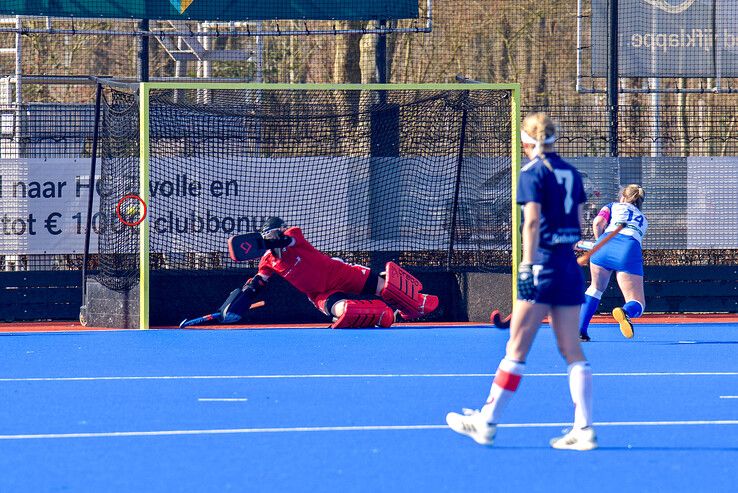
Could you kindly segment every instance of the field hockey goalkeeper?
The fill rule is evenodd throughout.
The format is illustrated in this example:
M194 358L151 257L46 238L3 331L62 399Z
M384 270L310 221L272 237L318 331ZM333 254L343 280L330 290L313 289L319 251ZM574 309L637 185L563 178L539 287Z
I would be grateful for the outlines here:
M235 323L245 317L253 302L266 286L271 276L278 275L307 296L314 305L325 314L333 318L330 328L371 327L390 327L397 319L414 320L431 313L438 307L439 300L436 296L422 293L423 288L421 282L394 262L387 262L384 272L377 274L368 267L347 263L339 259L330 257L312 246L304 237L300 227L289 227L280 217L270 217L257 233L236 236L229 239L229 252L232 259L239 262L260 258L257 274L246 282L243 287L233 290L221 307L216 318L225 323ZM180 326L194 325L185 320Z

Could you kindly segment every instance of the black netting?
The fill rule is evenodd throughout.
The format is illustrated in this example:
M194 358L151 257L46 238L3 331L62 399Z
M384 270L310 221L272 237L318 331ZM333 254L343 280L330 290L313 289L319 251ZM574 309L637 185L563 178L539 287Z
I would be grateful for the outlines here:
M103 100L101 120L99 126L100 168L100 204L99 215L101 223L98 235L98 279L112 289L120 290L129 288L137 281L139 262L138 228L125 225L121 220L119 201L128 195L139 193L139 108L137 95L129 92L111 91ZM122 212L128 205L127 201Z
M265 218L274 214L301 228L308 240L321 250L348 260L368 264L380 257L431 270L459 270L481 269L510 262L511 219L511 95L510 91L349 90L200 90L152 91L150 103L150 195L149 208L151 268L162 271L183 270L215 271L237 267L227 256L226 240L231 235L256 230ZM138 191L137 103L132 95L114 92L104 112L102 179L107 199L102 202L103 213L112 215L120 198ZM133 285L137 277L137 227L112 227L100 235L101 280L118 289Z

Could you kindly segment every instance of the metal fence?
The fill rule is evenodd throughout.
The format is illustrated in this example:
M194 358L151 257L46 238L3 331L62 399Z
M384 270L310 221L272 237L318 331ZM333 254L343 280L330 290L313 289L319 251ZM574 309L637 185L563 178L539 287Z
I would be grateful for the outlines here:
M559 122L561 129L560 152L569 157L608 157L611 141L600 52L605 35L602 12L607 0L419 0L419 19L383 23L375 21L256 21L224 23L190 22L152 22L148 53L150 78L216 78L245 81L339 83L377 82L377 52L386 51L388 83L427 83L450 82L459 74L484 82L521 82L524 111L546 110ZM88 19L0 18L0 158L88 157L91 148L93 85L84 83L89 74L135 80L139 73L140 24L132 20ZM734 57L727 34L714 33L704 40L717 50L693 50L688 57L670 52L668 56L699 66L712 64L708 79L677 71L661 78L643 68L663 68L664 61L639 66L624 62L619 112L618 147L620 157L738 157L738 94L718 94L716 90L733 93L738 81L730 71L716 72L717 56ZM677 19L676 2L621 0L621 29L631 37L621 40L623 52L643 46L644 34L658 31L660 19ZM687 249L683 253L647 255L650 262L698 263L704 261L735 264L738 244L729 250L714 250L702 257ZM78 268L79 262L76 257L15 259L12 264L21 268ZM731 33L733 24L738 25L738 9L731 7L720 15L721 33ZM654 57L664 51L653 37L646 47ZM689 10L685 23L700 22L702 11ZM651 8L651 25L643 24L643 8ZM695 2L695 8L707 9L716 2Z

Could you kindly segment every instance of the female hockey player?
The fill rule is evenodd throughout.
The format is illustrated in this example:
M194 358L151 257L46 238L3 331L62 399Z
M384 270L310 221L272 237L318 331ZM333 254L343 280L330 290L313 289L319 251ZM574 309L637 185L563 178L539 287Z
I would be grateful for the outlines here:
M228 323L239 321L248 310L255 297L267 284L272 275L279 275L308 297L313 304L325 314L333 317L331 328L390 326L395 322L395 311L402 320L413 320L433 312L438 306L437 296L421 293L422 285L417 279L393 262L387 262L385 272L378 275L367 267L347 263L320 252L307 241L299 227L289 227L280 217L270 217L262 227L260 231L268 250L261 258L256 275L247 281L243 287L232 292L221 308L221 321Z
M588 328L591 319L596 311L603 293L606 289L613 271L617 271L616 278L626 303L621 307L616 307L611 314L619 324L621 333L627 338L632 338L634 334L631 319L639 317L645 309L645 303L642 248L641 243L648 227L648 222L641 209L645 194L644 190L638 185L632 184L625 187L621 193L619 202L608 204L602 208L593 222L593 232L598 244L610 234L616 235L593 254L590 260L591 283L585 294L585 301L581 309L579 326L580 340L589 341ZM619 224L624 226L617 231Z
M448 413L446 420L452 430L470 437L480 444L491 445L503 411L519 385L531 345L544 317L548 314L561 353L568 364L569 388L575 406L574 427L563 436L551 440L551 446L557 449L590 450L598 446L592 423L591 369L582 351L578 337L577 326L580 306L583 300L583 277L572 248L580 238L580 218L586 197L581 177L578 171L554 152L555 124L544 113L534 113L524 118L521 135L523 150L531 161L522 168L518 180L517 202L523 206L523 223L522 234L523 254L517 277L518 292L512 315L510 333L505 356L499 364L488 398L481 411L466 410L465 414Z

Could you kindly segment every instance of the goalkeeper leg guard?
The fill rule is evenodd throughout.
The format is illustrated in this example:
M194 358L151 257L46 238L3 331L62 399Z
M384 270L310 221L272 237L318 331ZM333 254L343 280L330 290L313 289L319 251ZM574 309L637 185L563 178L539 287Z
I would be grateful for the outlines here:
M386 264L386 270L385 285L380 294L381 297L391 306L397 308L401 317L406 320L412 320L433 312L438 306L439 301L436 296L421 293L422 289L422 285L420 281L392 261Z
M334 321L330 328L365 328L378 326L381 327L390 327L394 321L394 313L392 309L380 299L373 300L345 300L345 306L343 314Z

